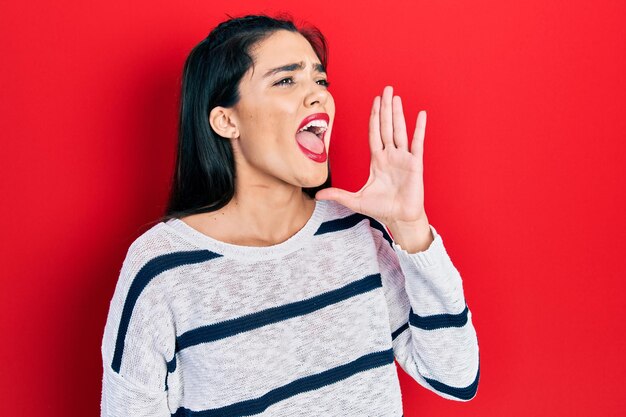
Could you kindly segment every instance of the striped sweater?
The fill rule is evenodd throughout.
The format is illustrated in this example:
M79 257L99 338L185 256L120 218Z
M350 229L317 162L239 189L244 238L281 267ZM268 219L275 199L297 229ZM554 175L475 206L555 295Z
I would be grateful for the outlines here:
M315 211L305 226L287 241L268 247L248 247L223 243L198 232L179 219L159 223L135 240L128 250L110 307L102 344L104 370L101 408L102 416L326 416L403 416L402 403L395 359L405 372L420 384L446 398L469 401L476 393L479 376L478 343L463 293L461 277L447 255L441 238L431 226L435 239L427 250L411 255L395 244L380 223L331 201L317 201Z

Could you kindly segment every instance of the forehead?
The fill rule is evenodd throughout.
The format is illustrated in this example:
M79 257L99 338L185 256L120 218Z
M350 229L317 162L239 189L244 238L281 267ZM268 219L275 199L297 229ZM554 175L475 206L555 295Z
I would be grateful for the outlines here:
M251 52L254 61L255 73L253 77L259 76L265 69L270 69L280 65L299 62L303 62L308 65L321 63L309 42L300 33L283 30L279 30L258 43Z

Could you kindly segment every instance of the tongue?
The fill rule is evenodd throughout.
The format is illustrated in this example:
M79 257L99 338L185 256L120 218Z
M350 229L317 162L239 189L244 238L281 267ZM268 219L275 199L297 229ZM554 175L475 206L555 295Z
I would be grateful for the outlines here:
M307 131L303 131L296 134L296 140L299 145L313 153L317 154L321 154L324 150L324 144L322 140L313 133Z

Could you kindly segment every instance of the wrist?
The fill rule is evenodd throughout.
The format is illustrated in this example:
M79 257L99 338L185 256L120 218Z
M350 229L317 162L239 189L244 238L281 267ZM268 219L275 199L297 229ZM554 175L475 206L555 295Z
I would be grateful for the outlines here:
M395 221L386 225L393 237L393 240L400 246L409 253L415 253L425 251L430 245L434 239L427 217L424 215L423 217L417 220L408 222L402 221Z

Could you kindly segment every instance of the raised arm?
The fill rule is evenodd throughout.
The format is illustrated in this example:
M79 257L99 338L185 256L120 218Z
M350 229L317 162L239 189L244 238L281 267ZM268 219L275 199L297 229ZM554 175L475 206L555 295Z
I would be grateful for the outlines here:
M475 395L479 377L478 344L469 309L466 304L460 275L446 252L441 238L429 223L424 208L423 163L423 150L426 122L426 111L419 113L412 142L409 146L401 99L393 96L393 89L386 86L382 96L374 99L370 120L369 139L371 154L370 176L365 185L357 192L353 193L336 188L330 188L319 191L315 198L334 200L356 211L382 222L393 235L393 243L389 245L385 239L379 238L379 260L389 311L395 357L404 370L422 385L447 398L467 401Z
M431 227L434 239L427 250L411 255L395 243L390 244L380 237L378 243L378 258L388 310L394 355L401 367L415 380L423 386L448 399L467 401L475 396L479 379L479 353L476 333L472 323L472 316L465 299L461 277L445 250L441 236Z

